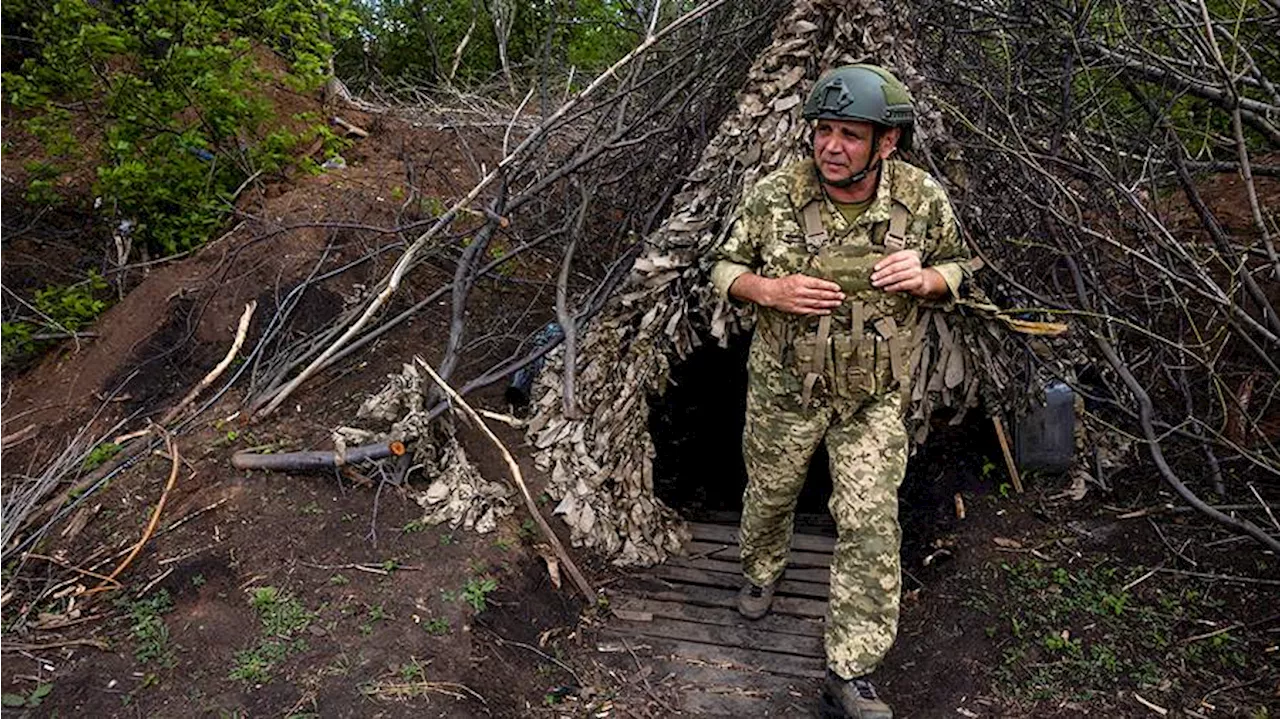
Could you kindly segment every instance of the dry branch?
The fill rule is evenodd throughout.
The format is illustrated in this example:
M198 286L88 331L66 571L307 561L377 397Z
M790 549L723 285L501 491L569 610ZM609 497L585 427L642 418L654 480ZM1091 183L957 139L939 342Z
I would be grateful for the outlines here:
M416 363L420 365L446 394L453 403L460 407L475 427L479 429L498 449L506 462L514 482L521 492L529 512L539 526L544 536L568 571L575 584L587 602L594 603L597 598L595 591L569 555L557 536L542 516L536 501L523 479L520 468L506 447L488 427L479 414L422 359L415 356Z
M218 379L234 360L243 344L246 337L250 321L257 306L256 299L246 304L245 308L239 321L237 330L232 345L222 360L178 403L164 415L160 422L161 425L167 425L171 422L205 389Z

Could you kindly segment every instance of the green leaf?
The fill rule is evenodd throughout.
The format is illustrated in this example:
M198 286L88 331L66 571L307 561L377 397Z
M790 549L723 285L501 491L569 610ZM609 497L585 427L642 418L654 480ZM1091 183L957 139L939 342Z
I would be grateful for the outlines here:
M7 707L21 707L26 705L26 699L24 696L10 693L3 693L0 697L0 704Z

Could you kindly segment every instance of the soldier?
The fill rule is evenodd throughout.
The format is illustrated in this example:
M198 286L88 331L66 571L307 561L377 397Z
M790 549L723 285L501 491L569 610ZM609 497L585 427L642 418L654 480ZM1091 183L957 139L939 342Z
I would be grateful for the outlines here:
M908 347L918 304L958 297L970 255L957 233L952 209L942 186L925 171L892 157L896 149L909 147L914 115L909 90L888 71L868 64L830 70L818 80L802 111L813 124L813 156L768 175L745 195L725 241L715 252L711 279L721 296L757 304L758 319L748 358L747 412L743 448L748 477L740 534L745 584L738 598L739 612L752 619L766 615L789 553L796 503L814 450L825 439L833 486L829 508L838 528L831 572L825 640L828 668L822 703L829 715L873 719L891 719L892 713L867 678L890 648L897 630L900 590L900 529L897 519L897 491L905 472L909 444L903 420Z

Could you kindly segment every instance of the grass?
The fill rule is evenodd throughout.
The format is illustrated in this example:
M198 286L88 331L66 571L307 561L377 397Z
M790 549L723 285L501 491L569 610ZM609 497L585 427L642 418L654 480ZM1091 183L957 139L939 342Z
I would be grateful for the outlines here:
M1017 602L1000 603L993 597L971 599L969 605L996 620L984 629L1001 650L1000 661L995 673L996 689L1013 698L1034 701L1083 701L1114 694L1121 689L1176 690L1185 672L1230 676L1248 666L1245 643L1227 632L1195 641L1184 639L1217 625L1209 619L1222 604L1190 586L1171 590L1152 587L1140 598L1126 589L1126 585L1142 573L1138 568L1121 569L1105 562L1069 568L1034 560L999 565L996 578L1005 585L1001 595L1020 598Z
M258 615L263 635L255 646L236 652L230 678L252 684L261 684L269 680L272 672L289 656L307 650L306 641L297 636L309 626L316 616L290 594L275 587L255 588L250 598L250 604Z
M426 622L423 626L426 632L433 636L442 636L449 633L452 628L448 619L441 617L435 617Z

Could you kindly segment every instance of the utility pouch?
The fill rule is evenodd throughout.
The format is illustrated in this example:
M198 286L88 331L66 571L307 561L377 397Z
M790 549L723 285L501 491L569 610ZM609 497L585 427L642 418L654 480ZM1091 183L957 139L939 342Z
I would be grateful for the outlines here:
M864 294L872 290L871 278L875 265L886 256L867 246L832 245L822 248L816 260L818 277L838 283L845 295Z

